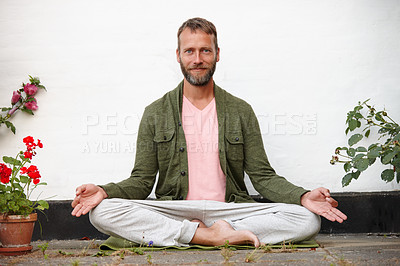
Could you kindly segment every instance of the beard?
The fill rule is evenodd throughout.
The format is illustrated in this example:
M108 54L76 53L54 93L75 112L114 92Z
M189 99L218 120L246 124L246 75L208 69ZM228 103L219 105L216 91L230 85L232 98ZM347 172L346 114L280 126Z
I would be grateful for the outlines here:
M213 76L214 73L216 69L216 59L212 64L212 65L208 67L207 65L201 64L186 68L182 63L182 60L180 60L180 64L181 70L185 78L189 83L190 84L194 86L203 86L207 85ZM207 69L207 72L203 75L199 76L195 76L191 74L190 75L190 70L194 68L202 68Z

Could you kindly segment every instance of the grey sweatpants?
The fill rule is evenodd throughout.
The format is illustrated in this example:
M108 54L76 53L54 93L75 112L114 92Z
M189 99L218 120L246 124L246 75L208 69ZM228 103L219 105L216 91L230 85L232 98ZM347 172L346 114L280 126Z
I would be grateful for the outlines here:
M109 235L127 239L137 243L147 243L152 240L155 246L167 246L171 245L182 246L187 246L192 239L198 226L198 222L190 222L195 219L201 220L208 227L218 220L225 220L236 230L249 230L255 234L262 243L273 244L283 242L298 241L310 239L318 233L320 228L320 217L301 206L281 203L226 203L214 201L200 200L159 201L151 200L129 200L116 198L103 200L99 205L90 211L90 222L101 232Z

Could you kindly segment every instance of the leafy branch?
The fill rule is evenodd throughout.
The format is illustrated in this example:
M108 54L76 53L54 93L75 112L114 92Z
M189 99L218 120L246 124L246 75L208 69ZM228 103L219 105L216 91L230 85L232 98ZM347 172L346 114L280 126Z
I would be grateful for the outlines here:
M353 107L355 108L348 112L346 121L347 127L345 131L346 135L350 132L357 130L361 132L352 135L348 140L348 146L336 148L335 153L330 162L331 164L344 163L344 169L347 174L342 179L342 187L347 186L354 179L358 179L361 173L374 163L379 158L382 164L387 165L391 165L392 167L384 170L381 174L381 179L387 182L394 181L395 174L397 183L400 183L400 127L388 114L386 110L378 111L372 106L368 104L369 99ZM379 136L378 141L368 146L368 148L361 146L355 147L353 146L364 138L368 138L373 128L377 128Z
M16 130L15 126L9 120L13 115L16 111L20 110L31 115L34 115L33 111L37 110L38 107L36 98L33 96L37 93L38 89L42 89L47 90L44 86L40 84L39 78L35 77L29 76L30 78L27 84L23 83L21 88L13 92L13 97L12 95L11 101L12 107L2 107L0 113L0 125L5 124L7 128L8 128L15 134Z

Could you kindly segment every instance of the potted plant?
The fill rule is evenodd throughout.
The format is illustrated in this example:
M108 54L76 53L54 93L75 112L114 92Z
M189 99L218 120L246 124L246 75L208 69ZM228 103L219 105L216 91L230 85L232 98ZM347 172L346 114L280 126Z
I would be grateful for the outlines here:
M356 130L361 132L352 135L348 140L348 146L341 147L337 147L333 156L330 162L331 164L344 163L344 169L347 174L342 179L342 187L347 186L354 179L358 179L359 175L379 159L382 164L390 166L381 173L381 179L387 182L393 181L395 177L398 184L400 181L400 127L388 114L385 110L378 111L372 106L368 104L369 99L353 107L355 108L348 112L346 121L347 127L345 133L347 134ZM378 140L367 147L361 146L355 147L355 145L364 138L368 138L372 130L377 130Z
M30 197L33 191L40 185L46 185L46 183L40 181L41 176L37 167L31 164L31 160L36 154L36 149L44 147L40 140L35 141L33 137L29 136L22 139L27 148L20 152L14 157L3 156L0 166L0 240L1 244L0 249L0 254L7 255L17 255L29 252L33 248L30 244L32 236L35 221L37 220L37 210L42 211L49 208L48 202L41 200L30 201Z

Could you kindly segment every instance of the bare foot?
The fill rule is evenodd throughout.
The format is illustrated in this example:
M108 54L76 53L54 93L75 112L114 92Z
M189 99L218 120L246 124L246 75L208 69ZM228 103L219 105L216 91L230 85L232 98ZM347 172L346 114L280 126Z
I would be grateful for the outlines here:
M198 222L199 224L199 226L197 227L202 228L207 228L207 227L201 220L195 219L190 221L193 222Z
M234 230L230 224L223 220L219 220L210 227L206 228L199 227L196 231L191 243L196 244L209 245L213 246L222 245L227 241L229 241L229 244L246 244L251 243L256 247L260 247L260 243L256 235L250 231L246 230Z

